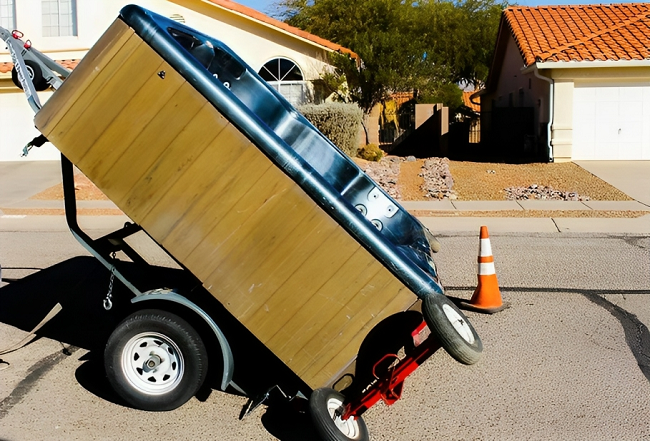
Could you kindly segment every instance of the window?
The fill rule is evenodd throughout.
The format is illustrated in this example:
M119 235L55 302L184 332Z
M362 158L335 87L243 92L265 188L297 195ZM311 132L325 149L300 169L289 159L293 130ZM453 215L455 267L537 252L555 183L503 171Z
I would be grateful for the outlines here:
M303 76L301 70L295 63L290 60L282 58L277 58L266 63L262 68L259 73L262 78L267 81L303 81Z
M308 91L307 82L303 80L303 75L299 67L293 61L283 58L277 58L269 61L260 69L259 75L288 100L292 105L300 105L307 103Z
M14 0L0 0L0 26L10 31L14 30L16 28L15 15L15 7Z
M70 36L77 36L77 23L76 0L42 0L42 11L43 37Z

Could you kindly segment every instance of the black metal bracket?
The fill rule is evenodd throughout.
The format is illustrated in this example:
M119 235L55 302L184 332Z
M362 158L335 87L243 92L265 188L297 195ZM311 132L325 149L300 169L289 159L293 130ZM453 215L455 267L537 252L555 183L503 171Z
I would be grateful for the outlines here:
M134 263L146 267L153 267L139 253L126 243L125 239L134 234L143 231L142 227L132 222L126 222L123 227L97 239L93 239L80 228L77 217L77 208L74 179L74 170L72 162L62 154L61 161L65 215L67 224L71 231L78 241L126 286L136 297L143 294L132 282L127 279L123 273L125 262L113 258L114 253L121 251ZM189 291L202 284L197 278L159 244L158 244L183 270L186 279L185 284Z
M117 277L136 295L141 295L140 291L120 274L118 269L119 261L112 258L113 253L120 251L124 252L133 262L149 265L137 252L124 241L125 238L142 230L140 226L133 223L127 222L123 228L97 239L93 239L81 229L78 223L73 163L62 154L61 163L65 214L67 224L73 234L81 244L103 264L110 271L115 272Z
M278 385L274 385L274 386L264 393L258 395L249 399L242 409L239 418L241 420L254 411L259 407L270 399L272 394L276 391L280 394L282 398L290 400L290 399L282 390Z

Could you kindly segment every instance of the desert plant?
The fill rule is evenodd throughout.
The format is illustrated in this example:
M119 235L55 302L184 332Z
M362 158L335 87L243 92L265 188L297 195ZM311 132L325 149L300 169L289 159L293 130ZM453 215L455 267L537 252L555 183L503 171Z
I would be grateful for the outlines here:
M323 103L325 104L314 105L310 104L301 106L298 109L318 130L350 157L356 156L360 140L359 138L362 125L363 112L356 104L336 103Z
M357 157L370 161L379 162L385 153L375 144L367 144L359 149L357 153Z

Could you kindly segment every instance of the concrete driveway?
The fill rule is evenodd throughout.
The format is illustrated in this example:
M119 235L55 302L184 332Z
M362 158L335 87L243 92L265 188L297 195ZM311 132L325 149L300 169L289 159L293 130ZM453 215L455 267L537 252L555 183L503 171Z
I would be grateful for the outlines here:
M650 161L573 161L578 165L617 188L636 200L646 205L650 206Z
M23 201L40 192L62 181L60 161L26 161L20 161L0 162L0 207L5 206L5 207L17 202Z

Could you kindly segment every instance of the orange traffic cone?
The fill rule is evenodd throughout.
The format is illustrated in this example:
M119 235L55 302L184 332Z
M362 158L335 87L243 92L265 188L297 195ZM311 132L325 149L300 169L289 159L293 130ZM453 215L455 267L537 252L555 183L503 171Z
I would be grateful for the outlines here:
M481 226L480 233L480 240L478 262L478 285L469 303L467 302L460 302L461 308L472 311L492 314L509 307L509 303L504 303L502 300L495 270L494 261L488 231L486 226Z

